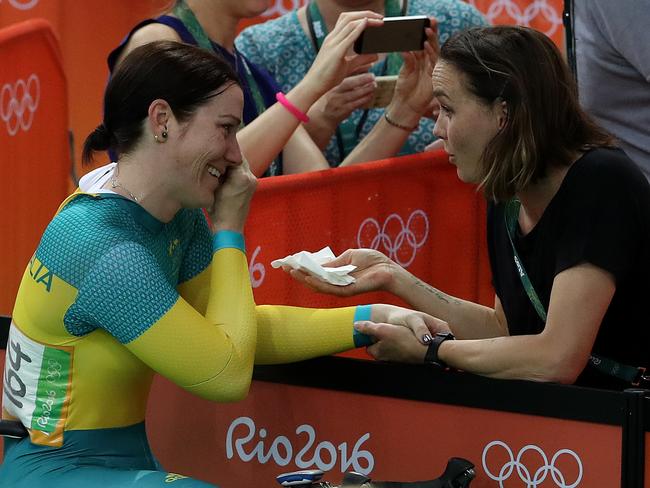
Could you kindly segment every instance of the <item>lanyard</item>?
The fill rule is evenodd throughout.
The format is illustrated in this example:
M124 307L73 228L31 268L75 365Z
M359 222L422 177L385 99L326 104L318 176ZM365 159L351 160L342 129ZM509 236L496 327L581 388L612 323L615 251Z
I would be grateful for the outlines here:
M173 10L174 15L181 20L190 33L194 38L199 46L209 51L215 52L225 58L225 54L219 50L227 51L217 44L212 42L204 31L195 15L184 0L179 0ZM265 104L258 84L254 77L247 61L235 48L234 53L235 67L239 75L238 65L243 66L243 72L247 86L250 91L257 114L261 114L267 109ZM282 162L281 155L280 155L272 161L264 176L274 176L282 173ZM244 124L242 120L242 128Z
M536 292L519 257L513 241L513 236L516 232L520 207L520 201L516 199L512 199L506 203L504 211L504 219L508 237L512 247L514 262L519 276L525 291L531 303L542 321L546 323L547 317L547 313ZM610 359L592 354L589 358L589 364L601 373L612 376L637 386L641 380L646 381L645 368L626 365Z
M174 15L180 19L195 39L200 47L210 51L216 51L215 46L204 31L195 15L184 0L179 0L173 10ZM258 85L245 58L239 54L235 48L235 59L236 63L241 63L244 69L244 75L252 96L258 115L265 111L266 107Z
M311 1L308 6L307 10L309 27L317 53L320 49L324 40L328 33L326 25L316 1ZM398 0L385 0L385 17L393 17L403 15L406 11L408 2L405 0L401 8Z
M336 137L339 155L341 161L353 150L356 145L368 116L368 109L365 109L356 125L348 119L342 121L336 130ZM318 53L328 33L326 24L318 7L316 1L311 1L306 10L307 22L312 40L316 53ZM402 66L402 57L397 53L390 53L385 59L381 67L380 75L392 74L396 74ZM400 8L399 0L385 0L385 17L392 17L402 15L406 12L409 1L405 0Z

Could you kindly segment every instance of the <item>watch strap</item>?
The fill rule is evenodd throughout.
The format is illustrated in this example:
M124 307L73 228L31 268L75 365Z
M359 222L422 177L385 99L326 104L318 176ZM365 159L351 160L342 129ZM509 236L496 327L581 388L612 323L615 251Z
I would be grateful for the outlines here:
M438 357L438 351L440 346L444 341L449 340L454 340L455 336L451 333L437 333L429 345L425 357L424 362L426 363L435 365L441 368L448 368L447 364Z

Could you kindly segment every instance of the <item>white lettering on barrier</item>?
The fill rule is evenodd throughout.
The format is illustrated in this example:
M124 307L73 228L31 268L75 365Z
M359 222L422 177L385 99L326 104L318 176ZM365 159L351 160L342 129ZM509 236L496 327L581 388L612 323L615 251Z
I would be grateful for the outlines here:
M255 261L259 254L261 250L261 246L257 246L255 250L252 254L249 265L249 272L251 284L252 288L257 288L261 286L265 278L265 266L261 263L256 263Z
M271 442L267 440L267 430L261 427L258 432L254 420L249 417L238 417L229 426L226 438L226 457L231 460L235 455L245 462L249 462L255 459L261 464L265 464L271 460L279 466L286 466L292 462L300 469L319 469L323 471L332 470L340 461L339 468L341 473L352 470L367 475L374 469L374 457L370 451L362 449L362 445L370 438L370 433L366 433L356 441L351 453L348 452L348 442L343 442L336 446L331 442L326 440L318 443L315 428L308 424L303 424L297 427L295 431L297 435L305 434L306 442L294 456L294 447L290 439L283 435L278 436ZM246 429L240 437L235 434L239 426ZM252 447L248 444L254 440L256 433L259 440ZM266 446L270 442L270 446L266 451Z

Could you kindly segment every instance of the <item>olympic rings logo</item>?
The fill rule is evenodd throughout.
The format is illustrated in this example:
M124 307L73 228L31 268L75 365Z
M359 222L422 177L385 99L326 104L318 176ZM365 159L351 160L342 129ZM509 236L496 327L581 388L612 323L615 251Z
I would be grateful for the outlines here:
M503 442L496 440L487 444L483 451L482 458L482 462L483 468L488 477L498 482L500 488L504 488L503 482L511 477L515 468L520 480L526 483L526 488L534 488L540 485L547 477L549 473L558 488L574 488L578 486L582 479L583 473L583 468L582 463L578 455L573 451L569 449L561 449L556 452L551 459L550 464L547 456L542 449L535 445L530 444L525 446L520 450L515 458L513 453L509 446ZM578 469L578 475L573 483L567 484L563 474L556 466L557 459L563 455L569 455L575 459ZM500 468L498 474L492 473L488 467L486 458L489 450L495 446L500 446L507 452L509 460ZM538 453L544 464L536 470L532 476L529 470L521 461L523 455L530 450Z
M555 7L547 2L549 0L536 0L529 2L523 11L519 5L512 0L493 0L489 7L485 13L486 18L493 24L495 19L503 14L503 10L518 25L530 26L530 22L540 15L551 25L545 32L546 35L552 36L562 24L562 20L561 13L557 11ZM472 5L476 6L476 0L469 0Z
M381 226L375 218L368 218L362 222L357 234L357 243L358 247L378 250L381 244L391 259L406 268L412 264L418 251L425 244L429 231L429 221L425 212L419 209L412 212L405 224L401 216L395 213L391 214ZM395 223L399 229L396 234L394 240L391 238L389 230Z
M19 0L8 0L10 5L19 10L28 10L32 8L37 5L39 0L29 0L25 2L23 2ZM2 0L0 0L1 3Z
M27 132L31 127L35 113L38 107L40 98L40 85L39 78L33 73L26 81L22 79L17 80L13 85L9 83L5 83L0 90L0 119L5 122L9 135L13 136L17 134L19 129Z

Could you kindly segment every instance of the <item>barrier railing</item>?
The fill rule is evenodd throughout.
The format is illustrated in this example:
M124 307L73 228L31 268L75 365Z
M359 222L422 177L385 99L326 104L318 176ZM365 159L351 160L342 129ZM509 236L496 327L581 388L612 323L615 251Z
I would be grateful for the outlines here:
M66 83L57 42L47 21L37 19L15 24L0 30L0 132L0 180L3 184L0 200L0 252L3 261L0 270L0 314L10 314L19 282L29 258L33 253L46 226L68 191L69 152L68 139L68 115Z
M279 270L271 268L270 261L301 250L316 251L327 245L337 254L349 248L365 247L378 249L422 279L453 295L487 304L494 303L485 240L485 201L475 188L459 181L454 167L449 165L445 152L432 152L307 174L295 175L261 180L253 201L245 233L251 279L257 303L320 307L330 307L366 303L387 303L405 305L389 293L375 293L344 299L314 293ZM362 350L346 354L357 357L367 357Z
M335 306L358 303L360 298L342 299L316 294L294 281L283 272L269 267L272 260L302 250L315 251L329 245L337 254L348 248L366 247L380 250L421 278L452 294L490 304L494 301L485 246L485 202L475 188L459 181L454 167L448 164L445 152L433 152L314 173L261 180L253 202L245 233L252 282L257 303L288 304L306 306ZM390 295L375 293L361 297L363 302L396 301Z

